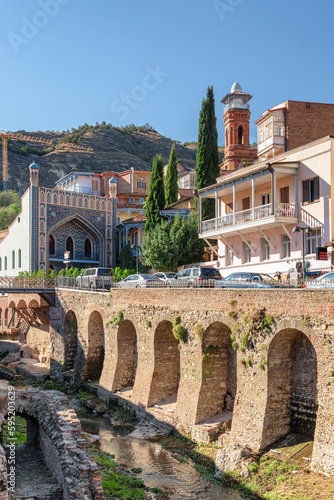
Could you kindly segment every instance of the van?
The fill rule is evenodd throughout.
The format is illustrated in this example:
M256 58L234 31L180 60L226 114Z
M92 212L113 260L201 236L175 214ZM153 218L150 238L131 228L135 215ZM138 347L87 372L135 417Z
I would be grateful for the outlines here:
M112 287L114 278L112 268L100 268L90 268L84 269L80 276L76 277L76 287L82 288L86 288L92 290L100 288L101 289L110 288Z

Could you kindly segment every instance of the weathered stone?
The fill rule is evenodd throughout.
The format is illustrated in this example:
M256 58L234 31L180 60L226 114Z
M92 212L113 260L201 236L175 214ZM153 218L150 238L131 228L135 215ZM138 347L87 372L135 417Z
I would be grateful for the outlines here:
M7 366L8 364L16 362L20 360L20 354L18 353L10 353L2 359L1 364Z
M235 471L240 465L242 461L250 457L249 451L237 446L231 446L218 450L215 461L215 477L218 477L225 473L229 471Z
M14 380L15 380L15 373L9 368L0 364L0 378L11 381Z

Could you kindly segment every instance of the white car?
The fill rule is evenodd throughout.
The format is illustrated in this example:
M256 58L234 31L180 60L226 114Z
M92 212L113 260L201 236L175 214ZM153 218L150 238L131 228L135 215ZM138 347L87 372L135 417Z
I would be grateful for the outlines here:
M312 289L330 289L334 288L334 272L331 272L324 274L312 281L306 282L305 284L305 288Z
M117 285L118 287L123 288L144 288L163 287L165 283L156 276L144 274L135 274L129 276L126 278L121 280Z

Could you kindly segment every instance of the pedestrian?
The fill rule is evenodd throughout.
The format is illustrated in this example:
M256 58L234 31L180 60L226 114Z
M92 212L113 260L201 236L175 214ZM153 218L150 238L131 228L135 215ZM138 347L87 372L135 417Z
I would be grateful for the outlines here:
M302 280L303 270L303 265L301 261L299 259L296 263L296 268L298 279L298 281Z

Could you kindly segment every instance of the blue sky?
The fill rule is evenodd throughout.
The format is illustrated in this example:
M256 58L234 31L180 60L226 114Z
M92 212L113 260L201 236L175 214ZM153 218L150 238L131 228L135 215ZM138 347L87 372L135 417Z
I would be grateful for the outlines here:
M334 4L332 0L315 1L311 0L117 0L14 0L10 2L2 2L0 23L1 79L0 130L64 130L85 123L94 124L103 120L118 126L133 123L140 125L148 122L160 133L183 142L197 139L199 110L208 85L214 85L219 144L223 144L223 107L220 102L236 78L244 90L254 96L251 102L251 123L267 109L287 99L334 103L333 26ZM256 127L251 125L251 141L256 140Z

